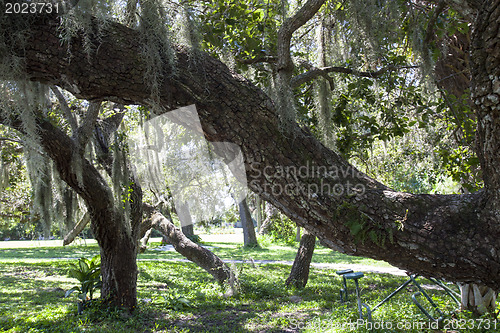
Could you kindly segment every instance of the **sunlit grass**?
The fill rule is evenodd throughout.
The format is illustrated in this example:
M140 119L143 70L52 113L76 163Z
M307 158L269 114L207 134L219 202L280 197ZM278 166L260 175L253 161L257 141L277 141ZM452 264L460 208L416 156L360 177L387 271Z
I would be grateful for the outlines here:
M284 245L276 245L264 241L260 247L256 248L246 248L240 243L206 242L202 244L212 248L209 249L224 260L263 260L286 261L292 262L295 258L298 244L294 246ZM45 259L75 259L83 257L92 257L99 254L98 244L92 243L85 245L72 245L64 247L35 247L11 249L0 249L0 262L29 262L33 263ZM315 250L312 262L317 263L354 264L385 266L390 266L386 263L370 259L358 257L348 256L324 247L318 244ZM138 259L165 259L169 260L176 259L184 259L181 255L174 250L166 251L159 251L153 250L161 245L158 241L149 244L149 250L144 253L138 255Z
M138 294L139 306L133 316L128 316L118 309L93 307L84 311L82 315L77 314L76 297L64 298L64 291L78 283L67 276L70 259L50 260L51 255L58 258L92 257L98 250L97 245L73 246L62 248L33 248L8 251L0 250L0 331L11 332L209 332L362 332L365 327L357 325L358 316L353 284L349 284L351 295L348 303L343 304L339 302L340 279L332 269L312 269L307 287L303 289L285 288L284 282L289 273L290 266L279 264L254 265L247 259L262 260L294 260L296 250L293 246L265 244L260 248L248 249L234 243L208 243L219 256L225 259L248 260L243 263L231 264L239 277L239 294L231 297L223 296L226 290L216 283L209 274L192 263L155 261L162 258L181 258L174 252L149 251L140 256L147 261L138 261ZM416 292L415 286L406 289L376 311L373 315L374 323L411 324L428 323L427 319L411 301L412 294ZM360 282L362 301L372 308L408 278L367 272ZM318 245L313 261L369 264L370 260L347 257ZM434 300L449 317L458 319L470 317L462 313L452 314L457 307L442 291L428 290ZM379 329L372 332L426 332L420 328L404 329ZM500 330L487 329L466 330L470 332L499 332ZM435 332L455 332L452 330L439 330ZM187 304L181 303L180 298L187 299ZM429 284L427 280L422 279L422 283ZM422 300L425 307L429 308L428 304ZM381 264L372 260L372 264Z

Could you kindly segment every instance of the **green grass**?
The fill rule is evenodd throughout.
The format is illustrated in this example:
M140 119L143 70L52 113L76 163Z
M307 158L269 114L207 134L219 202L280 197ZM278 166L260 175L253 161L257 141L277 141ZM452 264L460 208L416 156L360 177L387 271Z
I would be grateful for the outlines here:
M278 245L272 244L265 239L261 238L262 246L257 248L246 248L238 243L208 242L204 242L203 245L212 246L210 250L220 257L225 260L249 260L247 259L262 260L293 261L296 255L298 245L293 246L287 245ZM68 259L73 259L83 257L92 257L100 252L96 243L84 245L71 245L64 247L47 247L11 248L0 249L0 262L13 261L33 262L42 259L51 259L55 258ZM317 244L312 261L318 263L357 264L377 266L391 266L387 263L366 258L348 256ZM155 251L153 249L161 245L160 243L149 243L149 250L137 257L140 259L182 259L183 257L175 251Z
M82 315L77 314L76 297L64 298L64 291L72 287L78 281L67 277L70 260L49 260L53 253L57 258L90 257L97 251L96 245L68 247L64 249L48 248L0 250L0 332L216 332L350 332L366 331L355 326L358 317L354 295L350 294L350 301L345 304L339 303L340 278L331 270L312 269L307 287L301 290L284 288L284 282L290 270L289 266L277 264L259 265L255 267L248 263L234 265L240 280L239 294L225 298L223 289L204 271L192 263L147 261L139 261L138 290L139 307L132 316L127 316L118 309L100 308L96 305L84 311ZM417 326L428 322L411 300L411 295L417 291L412 287L405 290L374 313L374 321L379 325L391 323L393 330L381 329L373 332L426 332ZM366 273L360 281L362 300L373 307L407 278L381 274ZM249 250L230 244L217 243L214 250L223 257L265 259L293 260L295 255L293 247L280 246ZM451 313L456 306L440 291L428 290L434 299L446 313ZM317 259L331 262L331 257L348 260L320 247L316 253ZM439 330L433 332L495 332L491 330ZM173 253L150 251L143 256L173 256ZM416 325L416 329L397 329L397 325ZM460 319L470 319L467 315L460 313L453 318ZM353 261L364 265L364 261Z

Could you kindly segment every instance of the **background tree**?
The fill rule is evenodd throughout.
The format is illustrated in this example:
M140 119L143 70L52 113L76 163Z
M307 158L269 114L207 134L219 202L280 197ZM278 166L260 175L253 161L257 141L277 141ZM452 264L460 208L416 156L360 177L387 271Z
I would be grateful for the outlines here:
M305 230L300 240L300 245L289 276L285 282L286 285L288 286L292 285L298 288L303 288L306 286L308 279L311 260L314 252L316 237L312 234Z
M258 246L258 242L256 237L255 228L252 216L246 199L245 199L238 204L240 220L242 224L244 240L244 246L253 247Z

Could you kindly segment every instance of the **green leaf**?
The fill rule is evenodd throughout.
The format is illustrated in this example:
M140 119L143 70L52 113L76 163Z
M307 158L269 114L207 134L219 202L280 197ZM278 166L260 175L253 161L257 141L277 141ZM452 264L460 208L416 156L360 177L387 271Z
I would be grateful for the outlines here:
M358 235L363 228L363 224L357 223L358 222L351 224L350 229L351 234L354 236Z
M79 265L80 269L83 273L86 273L90 268L88 264L87 265L87 260L85 258L81 258L79 261Z
M77 291L81 292L81 289L79 287L75 286L73 287L67 291L66 292L64 297L66 298L67 297L74 292Z
M69 276L75 278L79 281L81 282L85 280L86 276L84 273L79 270L75 269L70 269L69 274Z

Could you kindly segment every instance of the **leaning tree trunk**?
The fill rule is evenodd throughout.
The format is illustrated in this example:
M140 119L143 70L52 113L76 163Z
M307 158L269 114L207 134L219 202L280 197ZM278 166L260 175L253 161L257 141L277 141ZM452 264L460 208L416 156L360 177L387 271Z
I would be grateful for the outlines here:
M285 283L286 286L294 286L298 288L303 288L307 285L308 280L310 265L314 251L316 239L314 235L310 233L305 229L296 255L290 274Z
M81 172L79 176L75 173L73 160L79 149L78 144L72 139L45 119L36 119L41 146L53 162L61 177L86 203L90 217L92 231L100 246L102 283L101 297L114 305L133 311L136 306L136 286L137 276L136 253L136 242L138 229L137 216L140 212L132 202L132 219L126 219L121 209L116 208L111 189L95 167L82 157L79 162L81 166ZM138 202L143 199L140 190L132 186L133 190L130 194L132 199ZM17 118L9 122L10 126L22 132L24 131L22 122Z
M255 229L250 211L246 199L243 199L239 204L239 211L240 219L242 224L244 240L244 247L254 247L258 246L258 242L256 236Z
M174 246L175 250L208 272L221 284L228 283L233 289L236 282L236 278L230 268L217 256L207 249L193 242L183 234L181 230L174 225L172 221L167 218L156 209L154 207L144 204L144 210L148 217L141 227L143 230L152 227L162 232L167 238L169 242Z
M432 276L457 282L477 283L500 291L500 193L500 173L497 169L500 157L499 66L500 45L496 29L500 11L496 1L469 2L478 6L472 41L479 51L472 57L475 101L478 106L478 141L483 142L481 160L486 190L478 193L459 195L421 195L397 192L360 172L337 154L324 146L308 131L291 124L286 136L282 131L275 104L265 93L240 76L233 73L219 61L202 52L193 52L186 47L171 45L176 57L175 68L166 63L157 100L166 110L195 103L205 136L210 141L235 143L242 148L249 188L274 205L299 225L313 233L326 245L344 253L384 260L402 269L425 276ZM151 91L143 81L148 67L141 55L143 50L139 32L116 23L105 24L99 31L99 38L85 42L82 36L73 38L69 44L60 43L60 19L55 15L31 15L25 43L18 45L16 39L7 40L9 50L24 61L25 71L30 79L63 87L78 97L90 99L106 98L126 104L148 104L151 100ZM23 15L3 15L3 27L10 27L9 34L17 34ZM307 12L304 17L293 16L288 26L290 34L315 13ZM98 45L92 54L88 53L84 45ZM231 162L235 156L224 156Z

